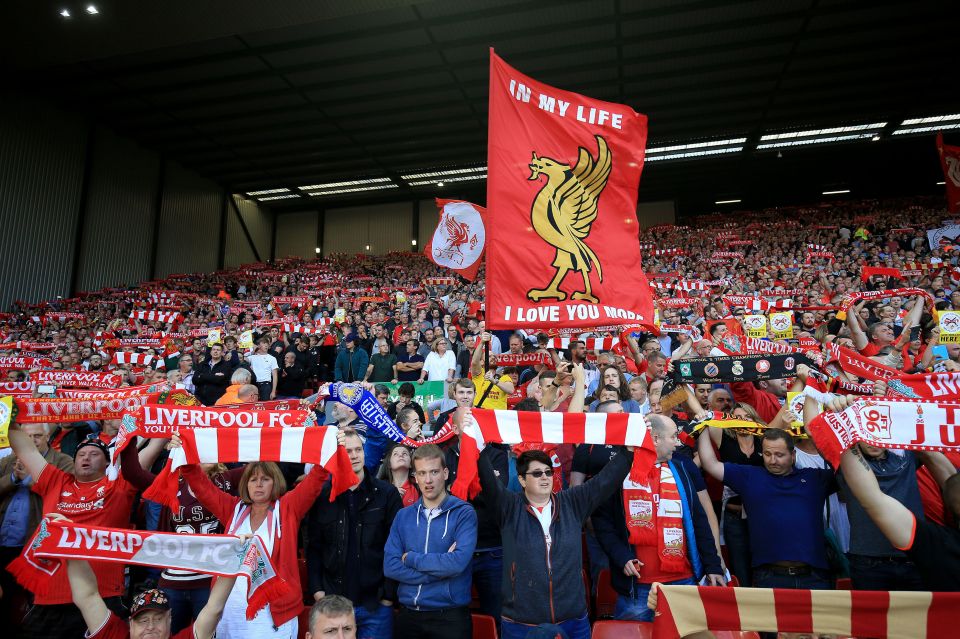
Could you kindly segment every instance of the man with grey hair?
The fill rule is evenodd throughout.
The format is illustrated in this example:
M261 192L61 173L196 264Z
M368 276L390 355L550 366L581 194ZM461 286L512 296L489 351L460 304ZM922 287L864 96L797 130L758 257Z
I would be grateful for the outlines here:
M709 410L730 413L733 409L733 400L729 391L723 387L709 392L707 398Z
M354 607L351 601L345 597L338 595L327 595L315 602L311 609L308 623L309 627L305 635L306 639L356 639L357 625L355 619Z
M644 484L634 483L627 477L618 491L593 513L592 520L597 539L611 560L611 584L618 593L615 617L622 620L652 621L653 613L647 607L647 596L652 583L659 582L677 585L694 585L705 576L709 585L724 585L723 571L707 515L698 496L702 483L697 467L689 459L672 457L678 443L676 423L663 415L648 415L647 421L658 458Z

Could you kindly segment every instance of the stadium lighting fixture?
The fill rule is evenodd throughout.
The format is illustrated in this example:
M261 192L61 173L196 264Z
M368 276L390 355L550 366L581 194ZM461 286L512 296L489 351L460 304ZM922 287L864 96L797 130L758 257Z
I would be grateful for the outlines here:
M320 254L321 250L320 247L315 247L315 252L316 254Z
M92 4L91 4L86 7L86 12L90 15L97 15L99 12L96 6Z
M368 244L366 245L365 246L365 250L369 251L370 249L370 245Z
M960 120L960 113L952 114L906 119L901 122L901 126L906 126L920 124L928 124L946 121L956 120Z
M731 199L727 200L723 200L715 201L715 204L719 205L726 204L731 204L740 203L743 201L740 199Z
M406 181L415 180L426 178L436 178L441 177L449 181L460 181L472 179L482 179L486 177L487 166L479 166L470 168L452 169L424 172L405 174L401 174L401 178ZM457 176L468 176L456 179ZM482 176L470 174L479 174L483 174Z
M482 180L488 178L486 173L472 175L446 178L442 181L438 182L430 180L420 180L407 182L411 186L423 186L434 185L441 187L447 182L458 182L465 181Z
M937 185L945 185L945 181L940 181L935 184Z
M672 153L661 155L648 155L645 160L647 162L652 162L664 160L693 158L725 154L736 153L743 150L743 146L712 149L697 150L686 152Z
M313 196L322 196L360 192L364 192L382 190L386 190L400 188L395 184L391 183L389 184L376 184L364 186L359 186L347 188L341 188L313 191L308 192L308 195Z
M345 181L299 186L298 188L305 191L326 190L333 189L339 187L349 187L365 185L391 183L390 178L372 178L365 179Z
M296 198L300 197L299 194L289 193L288 194L274 195L266 197L259 197L255 199L260 202L278 200Z
M845 194L850 193L850 189L842 189L838 190L823 191L821 195L830 195Z
M954 123L943 123L930 126L923 126L908 128L904 128L898 129L893 132L893 135L901 135L927 133L960 128L960 122L956 122Z
M441 181L436 183L438 187L443 187L444 185L445 184Z
M64 8L59 11L59 15L64 18L68 18L67 19L71 18L71 13L69 9L65 8Z
M416 239L412 239L411 242L411 246L417 246L417 241Z
M248 192L245 193L249 196L268 195L278 193L286 193L290 191L288 188L278 188L274 189L270 189Z

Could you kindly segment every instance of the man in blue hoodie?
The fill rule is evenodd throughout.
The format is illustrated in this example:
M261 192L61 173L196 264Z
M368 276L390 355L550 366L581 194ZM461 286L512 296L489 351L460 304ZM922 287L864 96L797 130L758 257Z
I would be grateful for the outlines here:
M471 563L477 540L477 516L471 505L447 493L446 484L448 473L443 452L436 445L425 445L416 449L412 458L415 479L422 495L416 503L399 511L394 520L386 543L384 561L384 576L398 582L398 598L401 604L394 626L394 637L416 637L426 639L472 639L472 620L468 606L471 600Z

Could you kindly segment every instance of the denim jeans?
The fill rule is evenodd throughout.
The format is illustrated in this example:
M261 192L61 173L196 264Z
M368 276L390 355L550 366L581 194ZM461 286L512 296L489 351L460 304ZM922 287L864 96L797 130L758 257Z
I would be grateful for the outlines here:
M914 563L904 559L893 561L889 558L864 556L865 555L848 554L852 588L858 590L885 591L889 590L908 591L922 591L927 590Z
M777 574L765 567L755 567L753 571L753 586L759 588L773 588L821 590L829 590L834 589L834 583L828 571L813 568L809 574L801 575L795 575Z
M654 618L654 611L647 607L647 601L650 588L652 584L634 582L630 596L618 595L615 608L614 619L621 620L652 622ZM674 581L666 582L665 585L695 585L696 581L692 577Z
M357 624L356 639L391 639L393 634L393 624L394 616L392 607L379 604L375 613L362 606L355 606L355 616Z
M163 591L168 597L172 617L171 634L175 634L192 623L208 601L210 591L209 587L188 589L178 589L164 588Z
M475 551L472 562L472 574L473 584L476 588L479 599L479 611L494 618L499 623L501 612L502 598L503 548Z
M749 533L747 520L742 518L736 513L725 511L723 515L723 534L729 557L729 570L737 579L741 587L748 587L752 586L751 569L751 555L749 541Z
M587 615L577 619L573 619L555 624L565 632L569 639L590 639L591 635L591 627ZM502 631L500 635L500 639L525 639L531 630L538 626L523 624L503 619L501 625Z

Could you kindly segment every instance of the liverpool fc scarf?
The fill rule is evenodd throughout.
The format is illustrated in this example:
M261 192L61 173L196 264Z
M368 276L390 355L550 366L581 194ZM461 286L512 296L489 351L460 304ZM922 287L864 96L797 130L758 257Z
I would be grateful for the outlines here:
M812 361L803 354L765 354L684 359L677 362L674 371L674 377L677 383L692 384L755 381L795 377L797 366L801 364L812 366Z
M508 353L492 356L495 360L496 365L501 366L523 366L544 365L552 369L553 367L553 360L549 353L537 352L525 353L518 354Z
M891 379L900 375L900 371L878 363L873 360L854 351L831 342L826 347L830 362L835 361L844 372L873 381Z
M476 409L470 411L473 419L465 419L460 441L460 457L457 477L450 492L462 499L471 498L480 492L477 467L479 453L486 443L520 444L525 443L577 444L584 443L636 447L630 477L635 481L644 481L657 456L643 416L635 413L553 413Z
M852 306L861 300L875 300L884 299L892 297L900 297L904 298L918 296L923 297L931 307L936 302L928 291L918 288L902 288L900 289L895 289L876 291L866 291L852 292L845 295L841 301L840 306L840 310L835 317L841 321L846 319L847 313Z
M40 384L54 384L61 387L83 388L90 389L114 389L120 386L122 381L121 377L112 373L45 370L30 373L30 380Z
M288 591L290 587L276 572L261 539L255 536L243 542L238 537L227 535L163 533L82 525L44 519L22 555L9 564L7 569L23 587L34 592L46 587L50 578L62 567L62 560L84 560L139 565L165 569L179 569L226 577L242 577L248 580L247 619L252 619L261 608Z
M838 467L841 453L858 442L863 442L875 447L914 450L960 450L960 403L917 401L917 400L863 397L841 412L824 412L809 423L807 428L822 454L834 467Z
M680 573L686 571L686 544L684 534L683 505L673 472L668 462L661 462L651 469L644 483L633 482L628 476L623 483L623 503L630 546L655 546L660 563L660 571L668 573Z
M75 398L16 398L17 415L15 421L22 424L29 423L63 423L92 420L119 419L126 413L136 411L146 403L181 403L196 402L195 398L183 389L169 392L142 394L137 395L110 397L113 393L122 393L122 391L105 391L95 397Z

